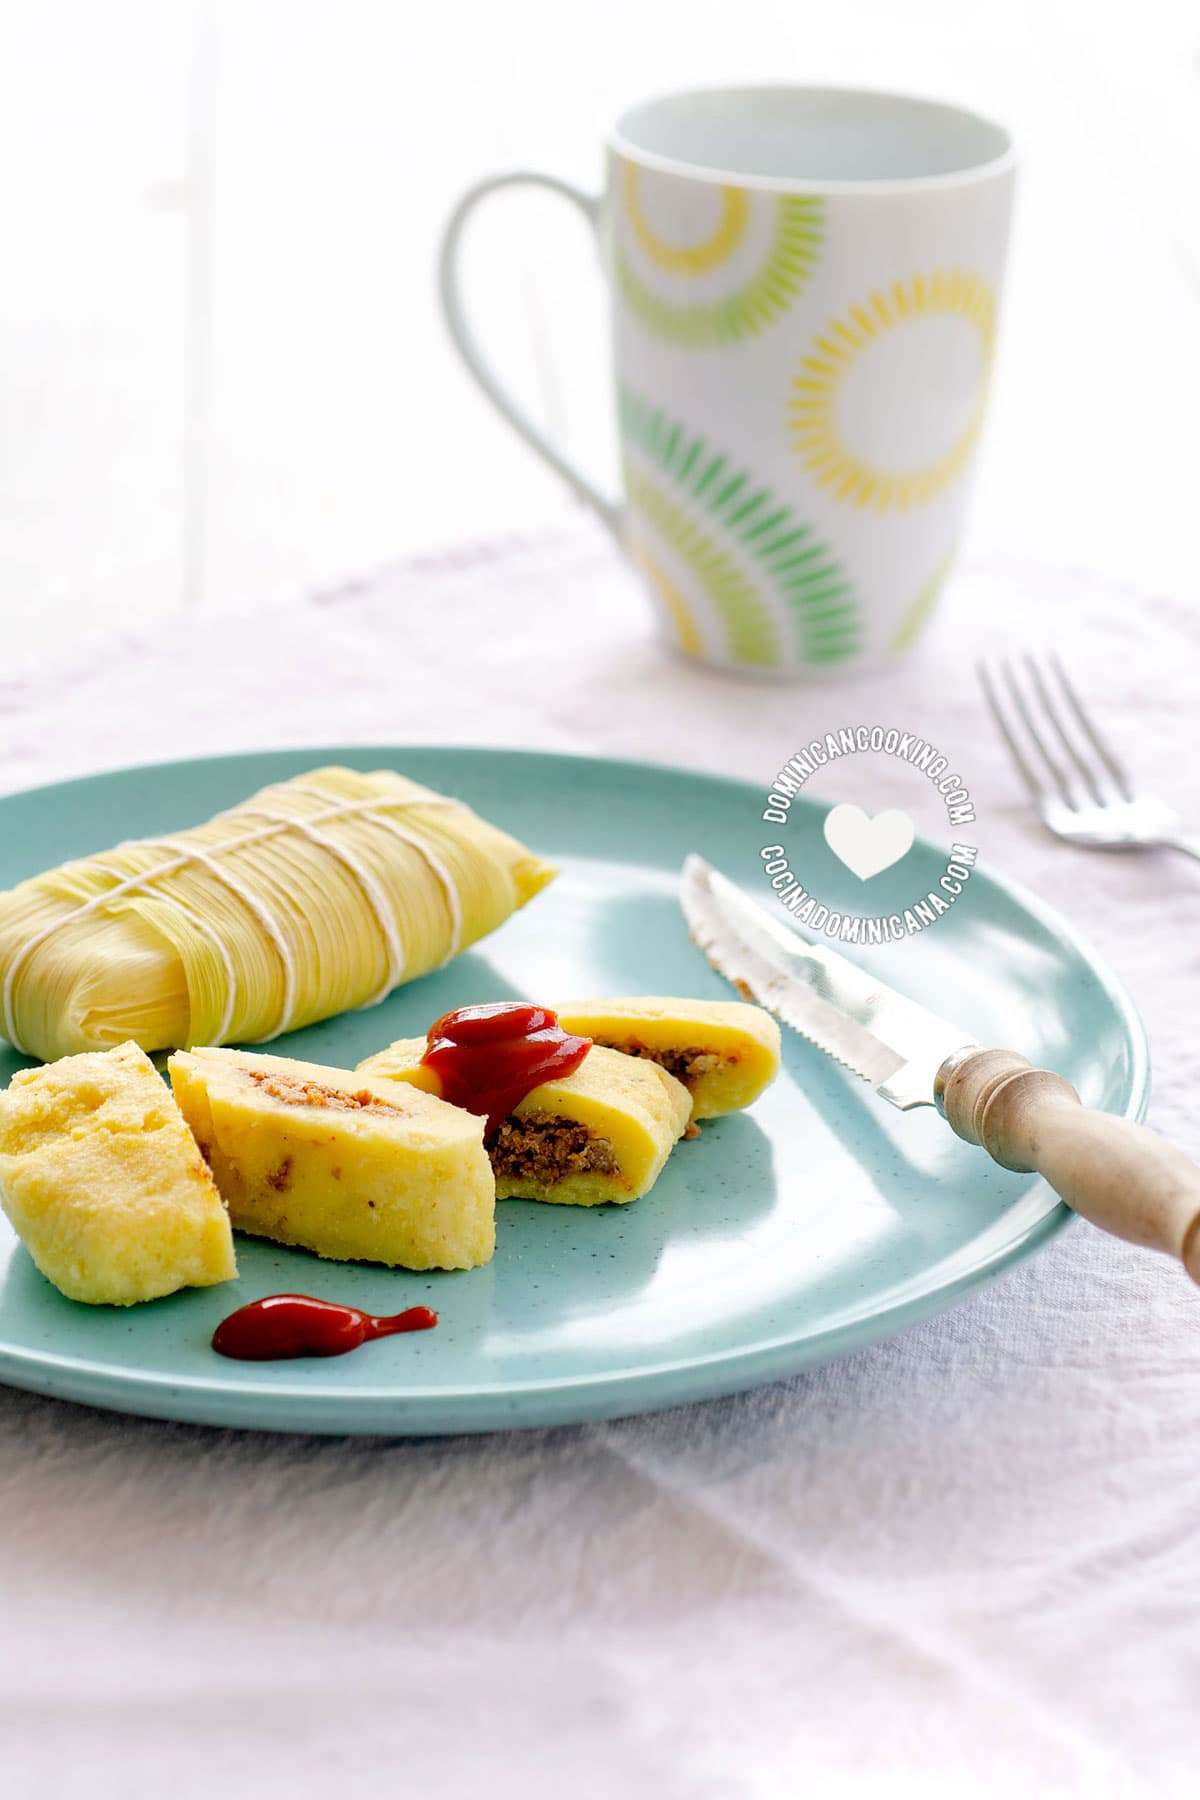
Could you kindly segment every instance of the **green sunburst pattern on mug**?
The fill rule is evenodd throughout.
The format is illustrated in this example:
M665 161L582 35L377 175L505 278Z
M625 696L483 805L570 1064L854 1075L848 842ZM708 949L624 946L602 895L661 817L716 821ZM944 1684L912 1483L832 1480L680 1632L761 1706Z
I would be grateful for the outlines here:
M780 664L778 637L768 608L735 559L727 554L676 501L640 472L629 469L627 483L629 499L636 513L647 522L694 576L720 618L725 631L728 652L735 661L749 665L771 667Z
M834 663L854 655L861 648L859 610L851 579L825 542L747 470L739 469L701 437L624 388L619 395L619 420L625 455L626 487L634 514L645 519L692 570L718 612L727 635L729 653L736 661L775 665L781 662ZM780 652L773 596L792 632L791 655ZM659 480L645 472L642 461L651 464ZM745 643L756 646L759 654L746 654Z
M689 348L707 348L733 343L757 334L784 314L805 286L820 256L824 233L824 202L816 196L755 196L776 209L775 227L762 261L729 293L707 301L685 299L688 283L681 278L681 296L675 299L660 293L640 276L619 240L616 246L615 264L618 287L628 307L646 328L663 338Z

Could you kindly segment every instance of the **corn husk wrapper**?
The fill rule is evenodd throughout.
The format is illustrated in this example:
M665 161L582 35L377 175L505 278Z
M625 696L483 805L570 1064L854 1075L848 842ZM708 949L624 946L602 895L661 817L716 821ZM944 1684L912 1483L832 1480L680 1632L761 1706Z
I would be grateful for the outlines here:
M501 924L554 877L554 869L467 808L389 770L366 774L331 766L270 787L202 826L127 844L37 876L0 897L0 1033L25 1052L47 1060L132 1040L148 1051L202 1044L258 1042L385 997L395 986L438 967Z

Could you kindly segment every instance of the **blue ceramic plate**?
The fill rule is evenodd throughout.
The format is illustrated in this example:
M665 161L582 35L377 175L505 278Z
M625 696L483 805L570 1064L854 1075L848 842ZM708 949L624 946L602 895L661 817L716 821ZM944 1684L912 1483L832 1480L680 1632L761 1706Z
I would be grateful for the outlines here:
M802 1041L790 1039L784 1075L750 1113L705 1125L701 1139L680 1145L651 1195L632 1206L577 1209L502 1202L494 1263L469 1273L411 1274L326 1262L250 1239L239 1240L240 1280L128 1310L89 1308L65 1300L41 1277L0 1216L0 1379L26 1388L139 1414L224 1425L337 1433L449 1433L582 1420L653 1409L745 1388L866 1345L960 1299L1048 1240L1067 1215L1040 1181L1005 1173L955 1138L931 1109L900 1115ZM394 767L465 800L561 865L561 879L489 940L371 1010L341 1016L271 1046L302 1058L348 1067L397 1036L417 1034L450 1006L516 996L542 998L646 992L721 997L729 993L689 942L675 899L678 867L693 848L763 898L761 793L740 783L651 766L523 753L400 747L260 754L140 768L0 799L0 886L117 840L196 823L265 784L326 762ZM874 953L881 972L988 1043L1011 1045L1071 1078L1088 1104L1139 1118L1148 1094L1148 1058L1141 1026L1126 995L1062 920L982 871L947 917L916 938ZM237 1304L279 1290L316 1292L382 1313L425 1302L441 1313L437 1331L375 1343L346 1358L243 1366L218 1359L208 1344L215 1324ZM824 900L854 908L854 882L823 844L823 806L794 805L788 847ZM932 885L946 852L918 842L899 867L872 883L872 909ZM0 1048L3 1080L24 1060Z

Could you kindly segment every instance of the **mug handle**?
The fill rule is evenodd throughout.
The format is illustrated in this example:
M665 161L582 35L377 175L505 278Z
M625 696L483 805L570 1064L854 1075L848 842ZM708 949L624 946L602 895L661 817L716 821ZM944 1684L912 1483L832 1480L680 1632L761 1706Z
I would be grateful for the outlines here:
M459 253L463 231L473 211L487 196L506 188L524 185L541 186L565 198L578 208L593 229L598 229L601 202L565 180L541 172L517 170L486 178L467 190L452 211L443 234L439 263L440 300L447 329L464 363L487 398L527 444L589 505L616 538L621 540L621 507L605 496L522 409L496 377L484 357L468 319L461 292L459 276Z

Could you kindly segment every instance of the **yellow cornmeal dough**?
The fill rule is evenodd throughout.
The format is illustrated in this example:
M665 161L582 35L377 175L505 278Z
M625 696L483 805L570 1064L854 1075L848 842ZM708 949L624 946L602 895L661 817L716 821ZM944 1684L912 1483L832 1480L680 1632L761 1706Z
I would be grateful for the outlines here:
M714 1118L750 1105L776 1076L780 1068L781 1034L775 1019L762 1008L743 1002L694 1000L655 996L639 996L570 1002L556 1009L560 1024L566 1032L592 1037L594 1043L657 1060L678 1076L690 1090L693 1119Z
M682 1085L658 1066L606 1049L592 1048L574 1074L542 1084L525 1096L489 1143L498 1199L523 1198L563 1204L586 1205L637 1200L650 1191L688 1122L691 1100ZM376 1084L411 1084L434 1094L442 1091L437 1071L422 1064L426 1038L403 1039L359 1065L358 1074Z
M211 1176L169 1091L143 1051L130 1042L103 1053L83 1054L16 1075L0 1097L0 1203L42 1273L70 1299L95 1304L129 1305L163 1296L185 1286L207 1286L234 1278L237 1272L229 1219Z
M168 1065L175 1096L205 1155L237 1229L339 1260L360 1259L414 1269L473 1267L488 1262L494 1251L494 1180L482 1143L483 1121L416 1089L369 1081L361 1074L271 1056L207 1047L171 1057Z

